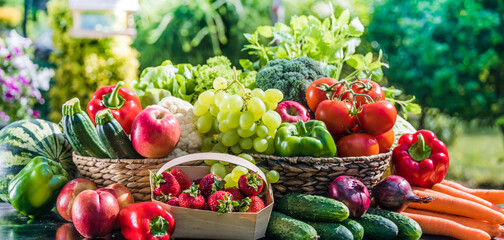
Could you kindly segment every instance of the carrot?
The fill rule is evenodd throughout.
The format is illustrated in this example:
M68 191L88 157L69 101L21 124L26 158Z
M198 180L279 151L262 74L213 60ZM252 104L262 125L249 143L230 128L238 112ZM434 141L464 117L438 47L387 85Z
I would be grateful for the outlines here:
M487 207L471 201L451 196L446 194L430 192L418 190L413 190L415 194L421 197L431 196L435 198L431 202L426 204L414 203L413 202L409 204L409 207L417 209L426 210L443 213L453 214L471 218L479 219L488 221L492 223L500 224L504 223L504 214Z
M493 209L502 213L504 213L504 208L498 206L486 200L466 192L450 186L442 184L434 184L432 188L432 190L450 195L451 196L457 197L472 201L488 207Z
M428 216L441 218L453 221L463 225L469 227L482 230L488 233L490 236L495 237L501 236L504 232L504 227L500 225L491 223L484 221L476 219L447 214L433 212L408 208L403 212L409 213Z
M491 236L487 233L481 230L468 227L450 220L445 219L441 218L423 215L402 212L402 214L411 218L417 222L420 226L423 233L428 234L440 235L452 237L463 240L490 240Z
M492 203L497 205L500 204L504 204L504 190L488 189L473 189L465 187L460 184L453 181L445 180L444 180L440 183L460 190L471 194L486 200Z

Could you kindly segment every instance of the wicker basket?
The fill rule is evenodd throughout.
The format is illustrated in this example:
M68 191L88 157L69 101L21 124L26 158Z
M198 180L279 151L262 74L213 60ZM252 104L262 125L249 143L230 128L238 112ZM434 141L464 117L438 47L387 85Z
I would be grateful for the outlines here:
M295 192L318 195L327 195L328 188L331 183L337 176L344 175L352 176L358 178L369 188L371 188L378 183L387 167L392 156L392 151L389 152L365 157L327 158L297 157L283 157L268 155L263 155L251 154L255 158L266 160L257 164L269 170L275 170L279 172L280 178L278 182L272 185L274 190L274 196L279 198L288 193Z
M89 179L96 183L98 187L103 187L115 183L121 184L127 187L133 195L136 201L150 201L150 191L149 170L154 171L162 167L165 163L169 162L172 158L149 159L108 159L89 157L78 155L74 152L73 155L73 160L79 171L81 176ZM201 161L197 162L192 162L191 165L197 165L201 163Z

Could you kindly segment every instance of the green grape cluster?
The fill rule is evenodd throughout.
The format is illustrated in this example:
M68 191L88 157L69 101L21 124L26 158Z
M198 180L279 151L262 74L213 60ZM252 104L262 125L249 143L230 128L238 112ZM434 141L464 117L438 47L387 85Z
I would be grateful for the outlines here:
M213 81L213 89L208 90L201 93L194 105L193 112L198 117L196 124L198 131L204 135L201 151L205 152L208 151L239 154L243 152L251 153L272 154L275 152L273 139L277 130L281 123L281 117L275 110L278 104L283 98L283 94L280 90L274 89L269 89L265 91L258 88L252 90L245 88L236 79L228 85L226 79L219 77ZM226 91L234 83L240 85L241 89L237 94L231 94Z
M248 169L241 166L232 165L226 162L223 162L211 160L205 160L205 164L211 166L210 173L218 176L225 180L225 188L238 187L238 182L240 177L250 172ZM279 173L274 170L268 171L262 168L260 168L266 176L266 180L270 183L274 183L278 182L279 178ZM237 156L240 157L255 164L254 158L248 154L242 153Z

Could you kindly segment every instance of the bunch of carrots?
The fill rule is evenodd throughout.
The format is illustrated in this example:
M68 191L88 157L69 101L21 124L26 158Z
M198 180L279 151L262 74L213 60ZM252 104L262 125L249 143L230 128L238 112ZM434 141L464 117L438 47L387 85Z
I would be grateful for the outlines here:
M415 194L421 197L431 196L435 198L429 203L410 203L407 209L401 213L417 221L425 234L443 235L460 239L477 240L489 239L504 235L504 208L497 206L499 204L504 204L504 190L470 189L452 181L445 180L440 183L434 185L432 189L418 188L413 188Z

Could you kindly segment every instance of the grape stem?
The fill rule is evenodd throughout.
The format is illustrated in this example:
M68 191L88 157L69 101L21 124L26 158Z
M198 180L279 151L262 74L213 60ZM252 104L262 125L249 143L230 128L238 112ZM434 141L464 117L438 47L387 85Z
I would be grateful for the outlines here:
M245 93L245 89L244 85L240 82L238 81L237 76L236 68L237 67L233 66L234 75L234 79L233 80L224 90L228 90L234 83L238 84L243 92Z

